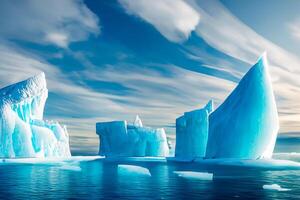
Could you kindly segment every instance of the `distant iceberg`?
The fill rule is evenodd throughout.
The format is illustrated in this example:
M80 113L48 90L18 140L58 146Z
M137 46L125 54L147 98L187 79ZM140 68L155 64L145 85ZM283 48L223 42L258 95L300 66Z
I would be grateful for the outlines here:
M175 157L181 159L191 159L197 157L205 157L207 145L209 124L208 122L209 118L209 114L213 111L213 102L211 99L204 108L195 110L189 112L185 112L183 115L176 119L176 138Z
M35 157L67 157L71 156L69 146L69 139L66 127L60 125L56 122L43 121L43 115L45 103L48 96L48 92L44 72L38 75L21 82L0 89L0 157L9 158L17 158L24 157L22 158Z
M169 151L166 134L163 128L154 129L149 127L144 127L140 118L137 115L136 119L132 125L127 125L127 121L100 122L96 124L96 133L99 135L100 141L99 155L110 157L121 156L127 156L125 157L136 156L140 157L147 156L169 156Z

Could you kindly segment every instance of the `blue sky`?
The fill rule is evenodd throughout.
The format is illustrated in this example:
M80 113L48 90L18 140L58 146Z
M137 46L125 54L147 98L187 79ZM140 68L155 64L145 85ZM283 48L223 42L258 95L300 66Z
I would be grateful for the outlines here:
M49 97L46 105L45 118L57 120L67 125L70 136L72 150L76 153L95 153L98 148L98 140L95 133L95 123L101 121L125 119L132 122L138 113L145 125L166 128L169 137L174 138L174 123L177 116L186 111L201 107L212 98L217 106L223 101L245 73L263 52L267 51L280 120L280 133L295 132L300 131L300 13L300 2L296 0L239 1L235 0L210 1L200 0L163 0L159 1L137 0L112 0L108 1L76 0L28 0L20 1L2 0L0 4L0 87L22 80L42 71L46 74L49 92Z

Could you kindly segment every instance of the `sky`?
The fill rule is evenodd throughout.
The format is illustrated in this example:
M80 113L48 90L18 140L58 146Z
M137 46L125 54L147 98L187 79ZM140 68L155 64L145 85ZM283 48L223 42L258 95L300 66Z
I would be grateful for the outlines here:
M165 128L169 138L175 139L175 119L184 112L203 107L211 98L215 101L215 108L222 103L243 76L265 50L268 56L271 76L279 114L280 126L280 135L295 137L300 129L300 13L300 1L294 0L283 1L279 0L252 1L240 0L209 0L162 0L158 1L140 0L102 0L98 1L88 0L26 0L22 1L12 0L1 0L0 5L0 88L30 77L43 71L46 75L49 94L45 110L45 118L58 121L67 125L73 154L97 154L99 142L95 130L95 122L115 120L126 120L131 123L138 113L144 125Z

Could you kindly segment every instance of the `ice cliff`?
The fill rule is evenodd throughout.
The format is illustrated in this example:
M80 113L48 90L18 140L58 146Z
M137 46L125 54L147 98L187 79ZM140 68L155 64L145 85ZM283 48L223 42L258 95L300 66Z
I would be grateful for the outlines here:
M10 158L27 157L67 157L71 156L69 146L69 140L67 131L65 127L60 125L56 122L43 121L43 115L45 103L48 96L48 92L44 72L38 75L21 82L0 89L0 157Z
M182 159L190 159L196 157L204 157L206 152L207 143L208 137L209 115L213 110L213 102L211 99L204 108L195 110L189 112L185 112L183 115L176 119L176 138L175 157Z
M272 87L270 76L268 70L268 65L265 53L258 61L245 75L233 91L227 98L209 117L209 133L206 154L206 158L237 158L248 159L271 158L275 144L276 139L279 126L277 109Z
M137 115L136 119L132 125L128 125L126 121L100 122L96 124L96 132L99 136L100 142L99 154L109 157L120 156L168 156L169 150L167 141L166 134L163 128L154 129L149 127L144 127L140 118Z

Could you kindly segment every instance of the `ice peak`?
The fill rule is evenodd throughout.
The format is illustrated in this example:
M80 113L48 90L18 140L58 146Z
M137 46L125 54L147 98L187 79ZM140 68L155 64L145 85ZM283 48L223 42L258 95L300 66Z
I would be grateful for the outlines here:
M3 102L13 103L17 103L27 98L39 95L43 92L47 91L45 75L42 71L41 73L34 76L25 80L13 84L0 89L0 100Z
M140 115L136 115L135 121L134 121L133 125L137 127L143 127L142 121L141 120L139 116Z
M212 111L213 113L214 107L214 103L212 99L210 100L209 101L204 108L208 111L208 113L209 115Z
M267 52L265 52L267 51L263 52L261 56L260 56L256 62L246 74L247 74L252 70L258 70L262 71L262 73L268 73L268 69L269 67L267 57ZM263 72L264 70L266 72Z
M206 158L241 158L246 159L269 158L272 156L279 126L277 109L272 87L272 83L269 75L266 55L265 52L243 77L237 86L221 105L209 116L209 136L206 154Z

